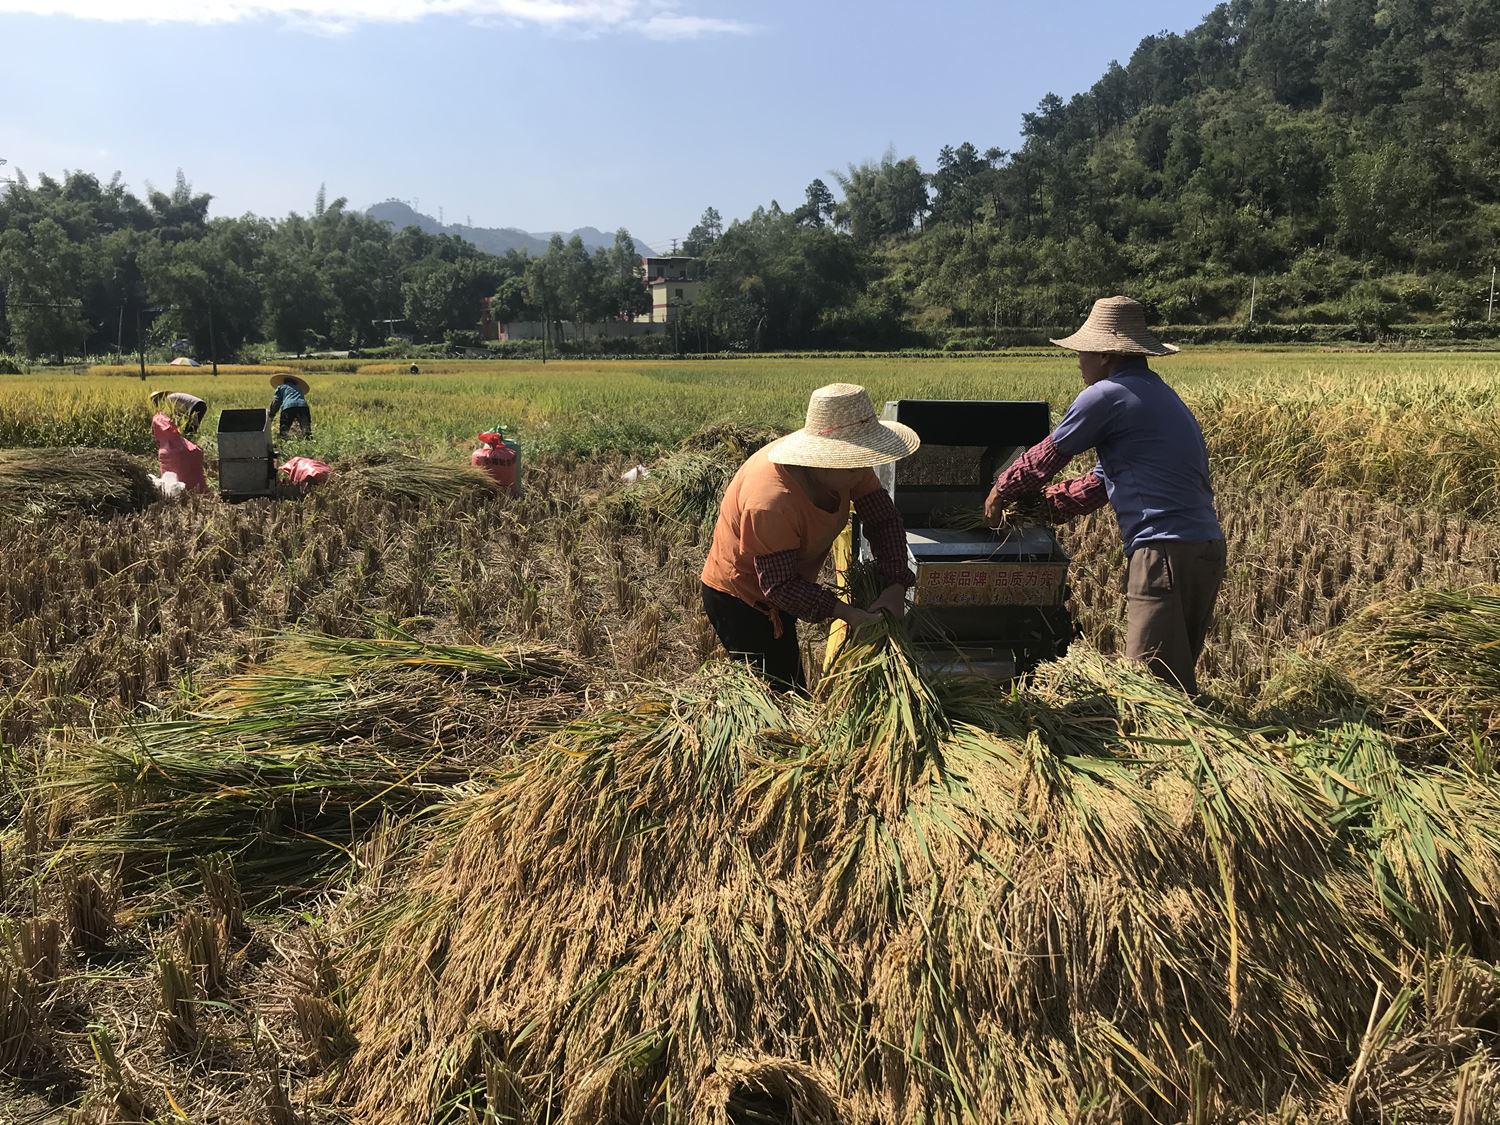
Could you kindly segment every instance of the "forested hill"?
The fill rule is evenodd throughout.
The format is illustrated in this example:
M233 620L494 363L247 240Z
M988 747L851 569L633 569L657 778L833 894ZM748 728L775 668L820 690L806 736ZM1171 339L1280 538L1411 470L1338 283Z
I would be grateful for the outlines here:
M944 149L931 178L930 213L919 238L886 228L900 245L892 263L929 317L991 322L1020 323L1068 320L1091 294L1127 287L1152 303L1161 319L1180 323L1244 318L1252 277L1259 277L1258 317L1334 320L1420 316L1480 317L1500 234L1500 4L1493 0L1237 0L1217 7L1194 30L1145 38L1124 65L1113 64L1092 88L1066 101L1050 94L1023 121L1023 144L1011 155L969 144Z

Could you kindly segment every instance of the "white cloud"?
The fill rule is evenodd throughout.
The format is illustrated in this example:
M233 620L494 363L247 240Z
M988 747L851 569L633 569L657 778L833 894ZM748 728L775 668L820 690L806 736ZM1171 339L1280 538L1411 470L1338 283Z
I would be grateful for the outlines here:
M662 0L0 0L0 14L62 16L93 21L219 24L274 18L294 27L327 32L345 31L361 23L392 23L415 22L431 16L450 16L482 21L501 20L562 31L635 33L654 39L692 39L716 35L753 33L757 28L742 21L685 14Z

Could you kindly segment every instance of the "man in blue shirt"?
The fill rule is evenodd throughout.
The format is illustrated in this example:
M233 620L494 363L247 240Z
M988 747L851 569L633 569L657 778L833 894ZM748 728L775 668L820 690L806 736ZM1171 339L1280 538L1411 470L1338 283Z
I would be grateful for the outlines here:
M268 424L280 411L281 417L279 436L283 439L287 438L293 425L299 426L302 436L308 438L312 437L311 428L310 408L306 397L309 390L308 384L298 376L288 373L279 373L271 377L271 384L275 389L268 410Z
M1205 442L1196 419L1174 390L1147 366L1147 357L1176 353L1147 330L1143 307L1120 295L1097 300L1085 325L1075 334L1052 343L1076 351L1085 387L1052 435L1020 456L996 481L984 508L991 525L1002 525L1007 504L1039 490L1050 514L1060 522L1110 504L1115 510L1127 558L1127 657L1147 664L1161 678L1191 695L1197 692L1196 665L1209 629L1227 561L1224 538L1214 507ZM1076 455L1094 449L1099 461L1086 475L1043 488Z

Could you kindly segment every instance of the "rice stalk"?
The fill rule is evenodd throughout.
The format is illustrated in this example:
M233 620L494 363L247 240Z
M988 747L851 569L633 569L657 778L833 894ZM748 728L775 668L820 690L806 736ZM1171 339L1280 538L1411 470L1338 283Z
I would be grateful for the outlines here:
M156 1016L157 1029L168 1052L180 1054L193 1050L199 1042L198 1006L202 998L194 972L180 963L169 948L163 948L157 953L156 966L158 1001Z

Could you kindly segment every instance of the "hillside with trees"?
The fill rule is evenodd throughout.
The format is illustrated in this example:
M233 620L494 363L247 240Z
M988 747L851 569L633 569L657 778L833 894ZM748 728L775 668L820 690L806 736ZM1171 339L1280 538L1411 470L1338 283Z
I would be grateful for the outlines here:
M1087 90L1066 100L1049 93L1024 119L1015 151L956 137L927 169L893 152L813 181L793 206L773 202L729 224L710 206L682 248L705 259L708 284L672 344L700 350L997 343L1076 321L1096 295L1124 290L1142 299L1163 324L1230 326L1241 338L1304 338L1318 325L1367 339L1413 321L1450 336L1484 335L1491 273L1500 240L1500 6L1492 0L1230 0L1187 33L1150 35ZM608 249L554 236L543 253L490 255L455 237L393 227L320 197L309 215L208 219L209 198L184 181L138 200L120 182L72 172L61 180L19 178L0 198L0 347L36 357L135 349L138 335L189 337L200 355L227 355L256 340L287 349L378 346L394 328L419 340L471 340L481 299L491 295L499 318L582 322L632 314L645 307L635 241L622 229Z
M1182 325L1249 322L1253 287L1257 322L1348 325L1372 333L1410 319L1463 327L1483 320L1500 234L1500 7L1491 0L1231 0L1185 34L1150 35L1088 90L1065 101L1051 93L1023 117L1019 149L1008 151L963 138L941 149L930 171L892 153L834 176L840 198L819 178L794 210L773 204L729 230L709 251L717 284L700 312L735 338L761 322L830 342L878 342L897 329L940 338L957 330L1070 324L1098 294L1124 290L1148 303L1159 321ZM788 287L845 295L810 327L781 317ZM830 225L849 245L831 254Z

